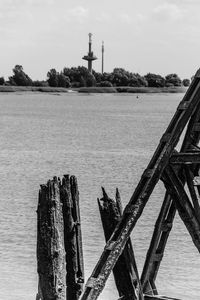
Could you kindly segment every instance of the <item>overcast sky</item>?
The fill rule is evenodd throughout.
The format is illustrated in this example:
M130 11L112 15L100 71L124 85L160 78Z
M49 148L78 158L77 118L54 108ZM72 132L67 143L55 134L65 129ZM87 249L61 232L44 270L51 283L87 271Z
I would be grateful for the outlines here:
M87 66L87 62L82 60L82 56L88 53L88 32L93 33L93 52L99 59L93 63L93 70L101 72L101 44L103 39L105 44L105 71L110 72L116 67L121 67L133 72L137 72L143 75L149 72L165 75L176 72L181 78L190 78L200 66L200 20L199 16L200 6L200 0L99 0L0 0L0 56L1 64L0 76L11 76L13 67L17 64L22 65L26 73L33 79L46 79L46 74L52 68L56 68L60 72L65 66L69 67L81 65Z

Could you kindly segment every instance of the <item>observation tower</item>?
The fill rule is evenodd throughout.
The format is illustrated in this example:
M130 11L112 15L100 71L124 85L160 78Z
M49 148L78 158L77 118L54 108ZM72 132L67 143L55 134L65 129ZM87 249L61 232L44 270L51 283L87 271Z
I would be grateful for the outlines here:
M102 41L102 75L104 72L104 41Z
M97 59L96 55L95 57L92 51L92 33L89 33L89 50L88 55L83 56L83 58L81 58L88 61L88 70L91 74L92 72L92 61Z

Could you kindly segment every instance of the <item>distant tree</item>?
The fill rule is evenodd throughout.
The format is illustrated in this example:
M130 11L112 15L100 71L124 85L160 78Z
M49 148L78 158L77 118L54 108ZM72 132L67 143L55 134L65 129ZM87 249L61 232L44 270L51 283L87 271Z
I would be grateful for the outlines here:
M71 87L75 88L79 88L80 86L80 82L77 82L75 81L71 83Z
M179 78L177 74L171 73L173 74L168 74L165 78L166 82L165 85L168 86L172 85L175 86L181 86L182 82L180 78Z
M12 76L8 78L10 80L8 80L6 85L14 86L18 86L17 85L15 81Z
M188 87L190 84L190 80L188 79L184 79L182 80L183 86Z
M89 87L96 86L96 80L93 74L89 73L86 78L86 86Z
M35 80L37 81L33 81L33 86L38 87L44 87L49 86L48 82L43 80L44 81Z
M165 80L161 75L150 73L149 73L143 77L145 78L147 82L149 87L164 87L165 85Z
M32 81L30 77L23 71L23 67L20 65L16 65L13 70L14 75L10 77L9 78L10 83L14 84L12 85L25 86L30 86L32 85Z
M122 68L114 68L112 74L111 72L111 76L110 80L114 87L115 86L128 86L129 82L129 72Z
M102 81L99 83L97 83L97 86L102 87L113 87L112 83L108 81Z
M110 73L105 72L102 74L101 81L108 81L112 83L112 74Z
M62 73L58 74L58 86L61 87L69 88L71 85L69 77L63 74L65 73L61 72Z
M93 71L92 75L93 74L94 75L96 82L96 83L100 83L102 80L103 75L101 73Z
M59 73L55 70L57 69L51 69L47 74L47 78L49 79L47 79L49 86L54 87L58 87L58 85L59 77L58 79Z
M5 80L4 77L0 77L0 85L4 85L5 84Z
M133 87L137 87L146 86L148 85L147 79L146 81L145 77L142 76L137 73L130 73L129 82L129 84L128 85Z
M93 86L96 84L96 80L94 75L90 73L86 67L82 66L77 66L79 67L66 68L66 66L63 70L63 74L68 77L69 77L71 83L73 87Z
M86 77L82 75L80 75L79 79L78 83L79 81L79 86L81 87L85 87L86 85Z

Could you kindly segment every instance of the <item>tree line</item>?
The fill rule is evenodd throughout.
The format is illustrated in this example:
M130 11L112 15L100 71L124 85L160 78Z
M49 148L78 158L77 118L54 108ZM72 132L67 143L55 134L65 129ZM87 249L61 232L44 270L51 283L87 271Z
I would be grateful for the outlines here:
M4 77L0 77L0 85L27 86L39 86L62 87L67 88L72 87L72 88L97 86L102 87L122 86L139 87L170 87L185 86L189 86L191 80L187 79L181 80L179 76L175 73L169 74L164 77L158 74L148 73L142 77L140 74L136 73L129 72L122 68L114 68L111 73L104 72L103 74L97 72L93 70L92 75L85 66L81 66L68 68L66 67L60 72L56 71L56 69L52 69L48 71L46 80L38 81L40 80L33 81L24 71L22 65L16 65L13 69L13 75L8 78L8 81L5 81Z

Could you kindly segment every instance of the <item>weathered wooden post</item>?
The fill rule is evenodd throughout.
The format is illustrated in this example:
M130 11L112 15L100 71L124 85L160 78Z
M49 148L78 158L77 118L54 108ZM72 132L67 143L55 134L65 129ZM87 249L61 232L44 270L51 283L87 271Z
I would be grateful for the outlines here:
M130 239L129 239L122 253L113 269L114 276L116 285L119 293L120 299L127 300L138 300L136 299L142 300L143 296L140 284L139 277L135 260L132 244ZM122 214L122 208L120 196L118 189L116 191L116 201L109 198L104 188L102 188L103 196L100 200L98 198L98 203L106 242L109 240L117 224L118 224ZM138 292L135 291L138 290Z
M46 300L66 300L65 273L65 261L63 231L63 222L62 205L60 199L60 192L59 187L60 183L56 176L53 180L49 180L46 185L41 185L41 188L39 192L39 199L37 212L38 216L37 227L37 260L38 264L39 286L37 299Z
M64 175L61 183L60 179L56 177L48 181L46 185L41 185L41 188L39 192L38 212L38 222L37 251L38 273L39 277L38 292L35 300L78 300L82 291L84 279L83 257L82 240L80 224L79 195L77 180L75 176Z
M75 176L64 175L62 182L61 189L61 200L63 204L64 231L64 240L66 255L66 286L67 290L66 292L67 296L67 300L77 300L79 297L82 291L84 279L83 260L82 243L80 223L79 198L78 188L77 181Z

